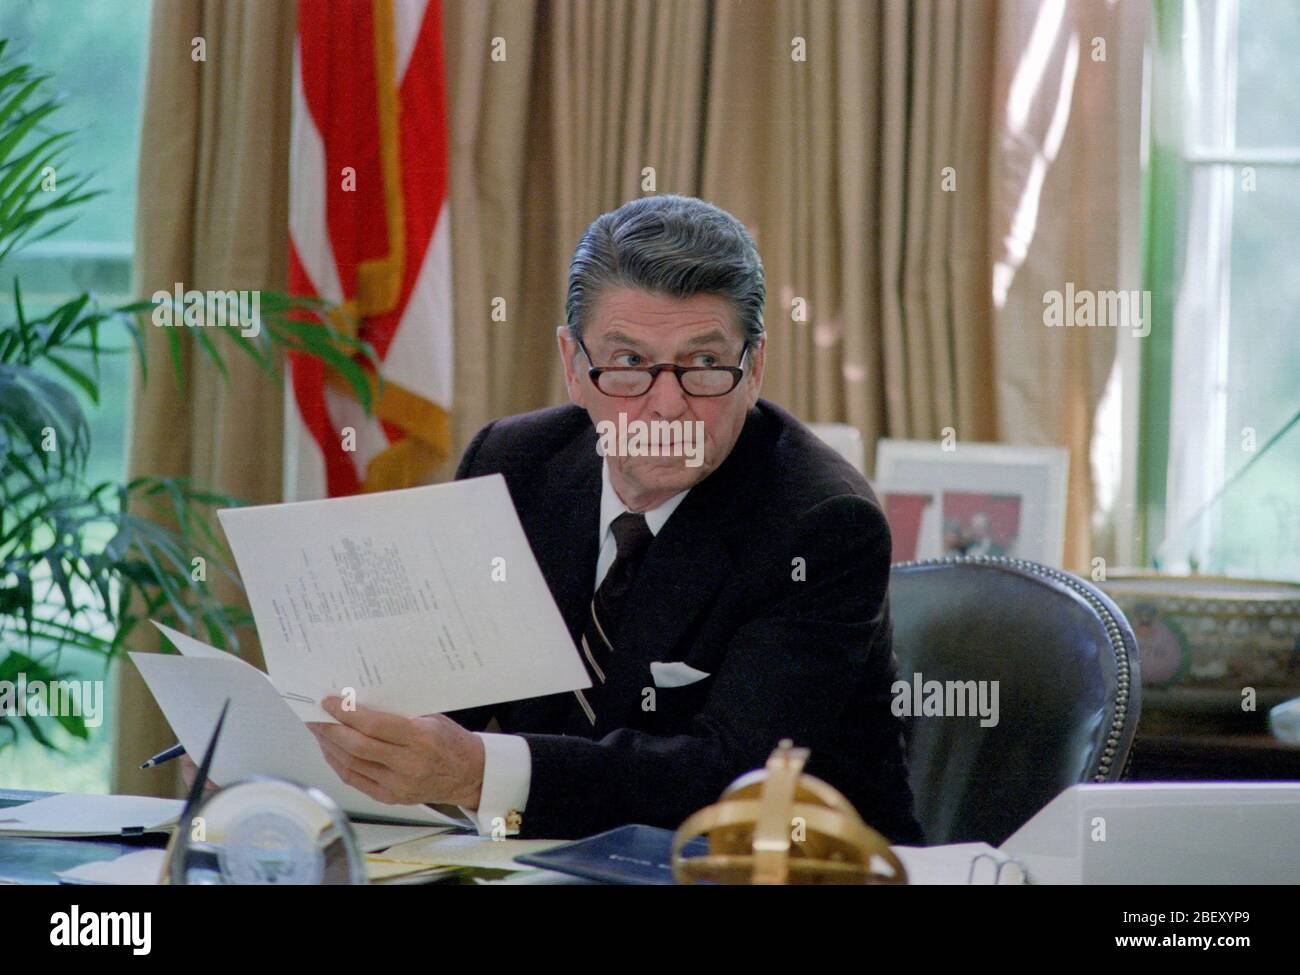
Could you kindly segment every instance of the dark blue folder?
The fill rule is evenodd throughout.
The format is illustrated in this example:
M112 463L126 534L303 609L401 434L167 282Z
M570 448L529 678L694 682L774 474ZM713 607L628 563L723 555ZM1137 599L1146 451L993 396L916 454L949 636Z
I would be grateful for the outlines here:
M673 883L671 864L672 830L635 824L621 827L541 852L517 857L518 862L579 877L608 883L669 885ZM687 844L683 850L685 856L697 856L708 852L708 841L700 836Z

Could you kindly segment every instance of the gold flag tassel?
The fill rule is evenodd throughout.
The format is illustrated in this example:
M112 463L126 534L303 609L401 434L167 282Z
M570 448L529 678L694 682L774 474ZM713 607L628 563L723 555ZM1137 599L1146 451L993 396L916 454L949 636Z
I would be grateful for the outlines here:
M398 119L395 30L392 0L373 0L377 101L388 252L384 257L359 263L357 270L357 296L342 307L342 318L355 324L344 333L357 334L359 322L394 311L400 301L406 250ZM363 491L371 492L409 487L426 481L438 463L448 456L451 438L450 415L442 407L386 379L381 385L370 375L371 411L379 420L399 428L405 436L370 458L363 482ZM326 378L330 386L355 399L355 391L339 373L328 369Z

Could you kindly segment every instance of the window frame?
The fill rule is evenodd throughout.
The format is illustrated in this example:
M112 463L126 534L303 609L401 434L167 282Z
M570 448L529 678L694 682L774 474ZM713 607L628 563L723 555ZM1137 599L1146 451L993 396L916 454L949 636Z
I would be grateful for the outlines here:
M1142 232L1142 286L1152 294L1152 329L1140 352L1138 442L1135 494L1138 515L1135 527L1135 555L1145 567L1162 568L1156 556L1168 538L1168 480L1173 439L1175 312L1180 276L1186 261L1186 241L1192 182L1198 172L1231 166L1234 178L1239 167L1300 169L1300 145L1225 149L1203 145L1185 131L1184 106L1187 97L1184 42L1186 8L1182 0L1151 0L1151 69L1146 140L1147 165L1143 183ZM1231 233L1222 244L1227 253L1219 268L1221 291L1230 295L1232 279ZM1230 5L1230 17L1239 20L1242 10L1237 0L1217 0ZM1225 336L1232 331L1231 317L1224 319ZM1220 354L1227 355L1227 338Z

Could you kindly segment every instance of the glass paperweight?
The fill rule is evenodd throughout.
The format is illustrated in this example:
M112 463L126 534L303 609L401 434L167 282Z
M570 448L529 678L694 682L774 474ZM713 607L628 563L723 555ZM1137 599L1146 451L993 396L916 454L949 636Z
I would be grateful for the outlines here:
M204 799L188 823L180 822L170 858L169 875L172 885L232 884L245 885L346 885L367 883L365 860L349 821L335 803L321 791L278 779L257 777L238 782Z

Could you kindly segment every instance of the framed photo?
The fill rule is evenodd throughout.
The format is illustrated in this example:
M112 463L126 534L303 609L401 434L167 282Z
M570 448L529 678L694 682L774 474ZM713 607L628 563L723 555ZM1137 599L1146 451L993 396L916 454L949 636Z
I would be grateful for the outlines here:
M1022 558L1059 568L1062 561L1069 454L1065 448L960 443L948 450L939 442L883 439L878 442L875 484L894 537L893 562L951 555L997 555Z
M930 493L897 491L888 492L877 484L887 521L890 527L892 542L891 563L934 557L940 555L939 542L941 538L940 507L938 497Z

